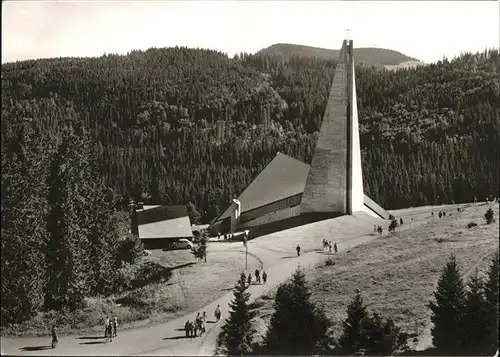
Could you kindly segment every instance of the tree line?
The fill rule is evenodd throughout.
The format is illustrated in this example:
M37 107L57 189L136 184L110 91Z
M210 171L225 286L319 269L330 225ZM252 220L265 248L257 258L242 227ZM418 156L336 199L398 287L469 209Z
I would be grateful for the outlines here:
M207 222L225 210L230 199L238 195L278 151L310 164L337 61L293 56L289 59L273 56L243 53L233 58L216 51L175 47L131 52L125 56L107 55L97 58L63 58L26 61L2 64L2 141L13 141L25 126L54 142L62 140L66 121L71 120L84 126L89 139L88 143L106 185L116 191L125 202L130 198L156 204L182 204L191 202L200 213L201 222ZM355 66L365 192L387 209L438 203L463 202L496 194L499 185L498 148L500 86L498 76L500 60L498 49L475 54L467 53L453 59L415 68L390 71L364 65ZM37 176L32 175L26 189L39 190ZM2 144L8 158L14 155L10 147ZM44 144L33 150L50 151Z
M340 336L333 336L331 320L326 316L323 308L310 300L311 292L306 282L304 272L298 268L289 281L279 286L274 299L274 310L262 342L258 343L255 339L256 330L253 319L256 315L256 305L249 302L250 296L244 273L234 288L234 298L230 305L230 313L217 339L217 352L229 355L291 355L295 354L308 355L393 355L407 352L409 348L407 343L408 335L390 318L385 318L377 313L369 311L360 291L356 291L355 295L348 305ZM434 297L428 304L431 311L433 352L439 355L452 355L458 353L464 355L493 355L498 348L498 319L499 255L497 251L491 261L486 278L479 277L477 273L470 278L466 287L455 257L451 255L438 281Z
M38 312L67 309L73 311L84 306L85 297L109 294L124 289L130 277L121 269L135 262L142 249L139 241L129 234L130 221L128 213L121 210L120 196L104 184L104 180L98 169L98 161L91 151L90 139L80 124L69 122L61 129L63 138L59 141L52 140L43 129L32 126L28 121L19 122L15 135L2 142L2 226L1 253L2 295L1 314L2 328L28 320Z

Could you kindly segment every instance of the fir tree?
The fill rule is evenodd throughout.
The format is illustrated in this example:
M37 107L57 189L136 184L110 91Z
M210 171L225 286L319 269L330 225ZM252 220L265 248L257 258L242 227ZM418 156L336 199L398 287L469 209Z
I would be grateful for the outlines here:
M323 310L310 301L310 292L307 286L304 273L299 267L294 273L290 282L281 285L276 294L274 306L275 311L271 319L269 328L264 342L266 354L304 354L308 355L313 354L324 353L327 349L330 338L328 332L332 324L325 314Z
M476 271L475 275L471 277L468 283L468 289L466 296L464 315L461 323L463 330L463 339L459 340L464 351L476 354L484 350L488 329L488 323L489 313L487 304L484 293L484 284Z
M356 291L356 294L354 298L349 304L347 308L347 317L343 324L343 332L339 340L339 345L344 353L355 353L365 346L365 326L369 320L369 315L363 301L360 291Z
M499 265L500 265L498 249L491 262L488 272L487 279L485 283L485 297L488 309L488 330L486 333L485 352L492 355L498 348L499 344L499 339L498 334L499 330L498 326L499 306Z
M191 251L194 256L199 260L204 259L205 263L207 259L207 243L208 239L206 234L199 231L195 231L193 240L194 246Z
M463 281L454 255L452 255L444 268L437 285L437 290L433 293L435 301L431 301L428 305L432 311L431 320L433 324L431 331L434 347L443 352L452 352L460 349L460 342L463 338L462 325L462 320L464 311L465 291Z
M229 304L230 308L229 316L226 320L221 332L218 337L217 344L219 352L228 355L234 355L251 354L253 347L253 337L255 333L255 329L251 322L256 313L249 307L249 301L250 295L247 291L246 279L245 274L241 274L240 279L233 290L234 296L234 300Z
M376 313L373 313L373 315L366 319L366 322L364 326L363 339L363 347L368 355L383 355L387 356L392 355L396 352L400 352L407 349L407 334L401 332L401 328L396 325L392 319L384 319Z

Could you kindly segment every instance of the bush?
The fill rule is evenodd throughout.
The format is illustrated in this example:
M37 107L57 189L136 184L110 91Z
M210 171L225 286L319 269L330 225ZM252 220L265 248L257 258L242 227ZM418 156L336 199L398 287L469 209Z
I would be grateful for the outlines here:
M484 217L486 221L487 224L492 224L490 223L494 222L494 213L492 209L490 207L485 214Z
M336 263L333 259L329 258L325 261L325 266L334 266Z
M478 225L474 222L471 222L467 224L467 228L469 228L469 229L477 226Z

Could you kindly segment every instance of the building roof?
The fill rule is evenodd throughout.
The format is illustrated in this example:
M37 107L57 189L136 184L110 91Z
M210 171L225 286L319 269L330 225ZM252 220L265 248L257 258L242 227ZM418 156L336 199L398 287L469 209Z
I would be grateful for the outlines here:
M139 236L140 239L169 238L181 238L192 237L191 225L186 206L157 206L143 206L143 208L137 210L137 217Z
M278 152L277 154L240 195L237 199L241 204L241 213L299 194L303 193L310 165L304 163L287 155ZM224 213L215 219L214 222L230 217L231 213L231 207L229 206Z
M237 199L241 204L241 213L267 205L304 192L310 165L304 163L284 154L278 153L240 195ZM388 217L388 213L365 194L364 201L373 211L382 217ZM212 224L231 216L231 204L229 207L218 217L212 221Z

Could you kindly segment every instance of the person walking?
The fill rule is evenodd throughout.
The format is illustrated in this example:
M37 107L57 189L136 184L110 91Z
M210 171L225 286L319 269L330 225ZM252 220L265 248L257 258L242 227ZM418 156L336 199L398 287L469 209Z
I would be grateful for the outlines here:
M334 252L337 253L338 251L337 243L334 243Z
M105 336L104 336L105 338L108 337L108 326L110 321L109 317L106 317L105 322Z
M201 319L201 323L202 323L201 325L202 333L205 333L206 331L206 326L208 319L206 313L206 311L204 311L202 316Z
M54 325L53 324L52 331L52 336L51 347L54 349L57 345L58 341L57 332L57 327Z
M221 312L220 305L217 305L216 310L215 308L215 313L214 313L217 323L220 319L221 317Z
M112 320L113 333L113 337L117 337L117 317L114 317L113 322Z
M110 342L112 342L112 337L113 339L112 332L112 324L110 320L108 318L107 335L108 336L104 342L106 343L109 339Z
M403 219L401 216L400 221L400 226L403 226Z
M253 274L249 273L247 281L248 281L248 286L250 286L252 282L252 275Z
M328 243L329 252L331 253L332 251L332 243L330 240Z
M187 320L185 324L185 328L184 326L186 337L190 337L191 335L191 324L189 320Z
M297 256L300 256L300 253L301 249L299 244L298 243L296 248L297 254Z
M255 272L255 277L257 284L260 284L260 273L258 269L256 269Z
M265 284L267 280L267 274L264 270L262 274L263 283Z

